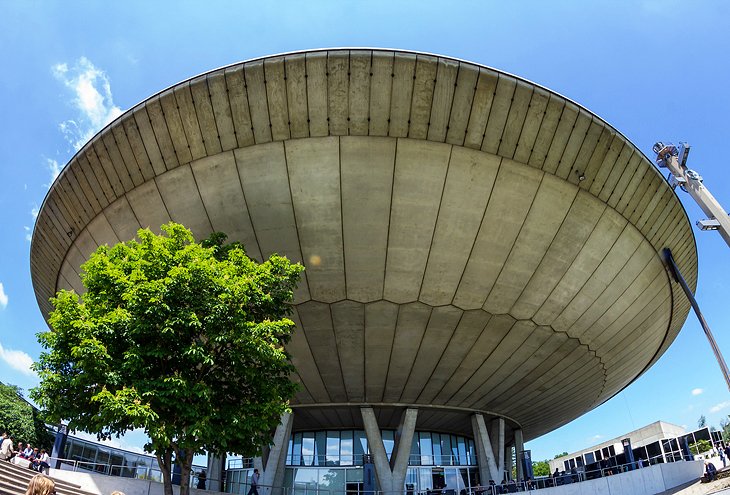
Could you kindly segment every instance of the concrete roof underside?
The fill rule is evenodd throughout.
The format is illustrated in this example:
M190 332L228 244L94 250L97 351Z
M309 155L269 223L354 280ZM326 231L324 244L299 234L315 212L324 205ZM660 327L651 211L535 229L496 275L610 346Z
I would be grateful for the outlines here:
M215 70L174 86L127 111L84 146L54 182L38 217L30 250L35 293L44 316L52 309L48 299L61 287L82 292L79 267L99 245L132 239L140 226L154 229L171 220L186 224L199 240L218 230L243 243L256 260L277 251L308 267L296 295L294 318L299 327L289 347L302 385L295 404L421 404L502 414L523 427L526 440L561 426L613 396L655 362L676 337L691 307L682 292L671 283L659 255L668 246L693 289L696 285L697 255L691 227L676 195L646 157L616 130L584 108L537 85L483 66L438 56L395 51L361 49L313 51L263 58Z

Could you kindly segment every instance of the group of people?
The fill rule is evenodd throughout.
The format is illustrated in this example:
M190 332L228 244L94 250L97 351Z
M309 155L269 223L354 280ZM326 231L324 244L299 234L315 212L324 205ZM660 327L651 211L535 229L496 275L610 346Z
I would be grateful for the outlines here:
M47 472L50 467L50 456L46 450L35 448L28 442L25 446L22 442L18 442L17 449L14 448L13 439L7 432L3 432L1 437L0 450L0 460L9 461L16 457L29 461L29 468L39 472Z
M718 469L711 461L707 460L705 462L705 479L708 481L713 481L717 479L718 475ZM718 443L715 448L717 449L719 457L723 463L723 468L725 468L727 464L726 459L730 459L730 444L724 447Z
M42 474L38 474L30 480L25 495L56 495L55 482L50 478ZM122 491L114 491L109 495L125 495Z

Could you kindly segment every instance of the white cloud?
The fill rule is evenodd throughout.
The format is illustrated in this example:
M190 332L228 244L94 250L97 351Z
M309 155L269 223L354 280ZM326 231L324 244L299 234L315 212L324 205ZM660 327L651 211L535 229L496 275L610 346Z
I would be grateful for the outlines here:
M60 63L52 66L52 72L56 79L63 83L66 88L72 91L73 95L72 103L79 112L77 118L67 120L59 125L60 130L76 151L80 149L94 134L121 114L122 110L113 103L110 81L104 71L98 68L87 58L81 57L71 66L66 63Z
M33 360L27 353L18 350L6 349L0 343L0 358L10 367L28 376L35 376L35 372L31 368Z
M604 437L602 436L604 435L597 434L589 438L589 441L592 442L596 442Z
M30 227L28 226L24 226L25 234L25 238L27 242L31 242L32 238L32 231Z
M4 286L0 281L0 310L5 308L7 306L8 302L8 297L4 290Z
M699 395L703 393L703 389L701 388L696 388L691 391L691 393L694 397L695 396Z
M711 407L709 410L710 413L716 413L720 411L729 407L730 407L730 401L725 401Z
M53 183L61 172L62 168L56 160L47 158L46 161L47 167L51 173L51 177L49 185ZM33 218L37 217L38 210L37 205L30 213L35 217Z

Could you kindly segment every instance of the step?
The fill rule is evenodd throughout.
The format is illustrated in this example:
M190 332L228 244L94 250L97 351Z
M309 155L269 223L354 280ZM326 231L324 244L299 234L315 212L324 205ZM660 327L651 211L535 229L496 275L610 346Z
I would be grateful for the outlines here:
M5 462L0 462L0 494L15 495L24 495L26 491L29 481L38 473L29 469L18 466ZM80 486L66 481L50 477L54 482L57 495L94 495L81 489Z
M5 495L25 495L27 489L28 483L21 483L19 482L13 483L0 478L0 494ZM56 485L55 488L57 495L94 495L87 492L78 490L70 489L68 487Z
M4 472L11 473L24 479L26 483L34 476L39 473L28 468L10 463L2 462L0 465L0 473ZM80 489L80 485L70 483L66 481L53 478L56 484L66 486L70 488Z

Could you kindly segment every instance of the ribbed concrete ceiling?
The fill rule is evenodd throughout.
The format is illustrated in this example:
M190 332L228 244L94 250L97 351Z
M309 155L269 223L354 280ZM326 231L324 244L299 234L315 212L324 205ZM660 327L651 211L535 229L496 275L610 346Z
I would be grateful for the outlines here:
M539 86L489 68L447 58L412 53L374 50L311 51L261 59L216 70L172 87L136 106L103 130L74 157L51 188L38 217L31 249L32 281L44 316L52 309L48 300L60 287L82 291L78 266L100 245L131 239L140 226L155 229L170 219L187 225L199 239L219 230L244 243L252 258L279 252L308 266L296 296L294 316L299 328L290 347L302 386L298 404L417 404L481 410L507 416L523 426L526 440L558 427L613 396L654 362L674 339L689 312L688 300L668 279L659 254L667 246L694 288L698 260L692 231L680 202L646 157L614 129L584 108Z

